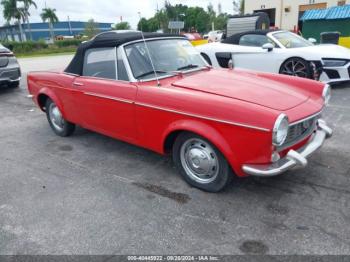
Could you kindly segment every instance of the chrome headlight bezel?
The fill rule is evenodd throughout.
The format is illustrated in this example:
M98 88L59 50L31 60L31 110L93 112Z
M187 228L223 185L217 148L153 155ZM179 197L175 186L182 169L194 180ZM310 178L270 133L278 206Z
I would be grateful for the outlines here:
M326 84L324 87L323 92L322 90L322 95L325 105L328 105L331 98L331 89L330 85Z
M346 65L349 61L348 60L338 59L322 59L322 63L324 67L342 67Z
M273 145L278 146L282 146L285 141L288 135L289 127L289 121L288 116L284 114L280 114L276 120L275 124L274 125L272 137L272 141Z

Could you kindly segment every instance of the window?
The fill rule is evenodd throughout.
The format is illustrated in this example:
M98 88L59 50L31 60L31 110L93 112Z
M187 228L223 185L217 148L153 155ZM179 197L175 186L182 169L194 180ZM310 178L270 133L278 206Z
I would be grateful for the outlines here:
M175 71L181 71L185 72L191 70L199 70L207 65L199 53L191 44L188 40L180 39L163 39L159 40L151 40L147 41L147 47L144 42L137 42L126 46L125 51L134 77L139 80L146 80L153 79L155 76L153 66L157 73L158 77L168 77L176 74ZM151 63L150 56L153 61Z
M129 81L129 79L125 65L121 54L122 49L118 49L117 56L117 65L118 77L117 75L118 80L127 81Z
M273 36L286 48L299 48L304 47L313 46L313 44L307 40L293 33L289 32L278 32L273 34Z
M245 46L249 46L260 47L267 43L271 43L266 35L248 34L246 35L244 35L240 38L239 45Z
M93 49L90 49L86 52L84 61L83 70L83 76L89 76L101 78L112 79L116 79L116 48L97 48Z

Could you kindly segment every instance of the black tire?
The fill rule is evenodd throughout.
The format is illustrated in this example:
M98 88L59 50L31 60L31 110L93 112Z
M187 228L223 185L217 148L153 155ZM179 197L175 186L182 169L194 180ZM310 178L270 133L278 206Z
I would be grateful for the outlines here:
M312 69L309 63L303 59L295 57L296 58L290 58L285 61L282 65L279 73L281 74L293 76L297 76L299 77L312 79ZM294 69L291 68L295 67L294 68Z
M74 124L69 122L62 117L61 120L61 128L58 128L57 125L52 118L50 112L50 108L54 106L56 106L54 102L49 98L48 98L45 104L46 113L49 124L52 129L58 136L65 137L69 136L73 134L75 130L75 126Z
M214 193L222 190L231 183L234 174L233 173L230 166L225 158L222 154L214 145L204 138L193 133L183 132L176 139L173 148L173 160L175 165L187 183L195 187L205 191ZM201 166L199 158L204 156L200 154L198 158L194 158L191 152L195 152L199 146L203 148L198 151L202 154L201 150L209 150L203 154L211 157L210 161L217 164L217 169L214 168L215 165L209 165L208 172L213 172L216 174L204 181L198 181L202 179L193 175L195 172L193 167L196 160L198 162L196 166ZM187 161L188 159L190 163L194 163L191 168ZM207 158L203 158L201 159L208 163Z
M15 82L10 82L8 83L8 87L13 88L18 88L20 85L20 81L13 81Z

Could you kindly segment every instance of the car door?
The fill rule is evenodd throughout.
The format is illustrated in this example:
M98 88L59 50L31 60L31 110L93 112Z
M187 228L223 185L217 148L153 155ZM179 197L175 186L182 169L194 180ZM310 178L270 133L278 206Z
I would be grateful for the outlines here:
M248 34L242 36L239 41L239 45L240 49L236 48L241 51L233 53L233 57L235 66L239 68L251 69L252 70L267 72L279 73L279 69L281 64L281 54L282 50L270 40L266 35L254 34ZM267 43L272 43L275 47L272 51L266 50L261 47Z
M73 87L81 91L80 99L76 101L76 105L82 113L84 126L88 128L107 135L125 140L132 141L135 139L135 125L134 104L137 90L137 86L129 82L128 77L123 60L117 53L117 48L112 47L110 48L96 48L87 50L85 54L83 68L82 76L76 77L73 83Z

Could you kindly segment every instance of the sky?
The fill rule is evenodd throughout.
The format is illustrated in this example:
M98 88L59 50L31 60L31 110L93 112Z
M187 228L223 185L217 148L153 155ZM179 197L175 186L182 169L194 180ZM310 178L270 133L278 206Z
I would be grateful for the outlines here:
M31 15L30 20L32 22L41 22L40 14L45 5L50 8L54 8L58 11L56 13L60 21L66 21L69 15L71 21L86 21L92 17L96 22L105 22L116 23L120 22L120 17L122 17L123 21L128 21L134 29L136 28L139 18L138 12L141 12L143 18L144 17L149 18L153 16L157 8L157 3L160 8L164 6L164 0L99 0L101 1L93 0L34 0L39 8L31 8L30 11ZM206 9L209 3L212 3L216 11L220 2L222 4L222 12L233 13L233 0L170 0L171 5L180 4L191 6L199 6ZM0 25L6 23L2 15L3 9L1 5L0 10Z

